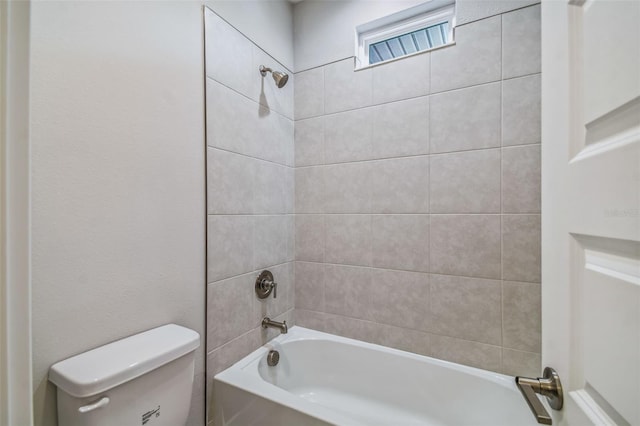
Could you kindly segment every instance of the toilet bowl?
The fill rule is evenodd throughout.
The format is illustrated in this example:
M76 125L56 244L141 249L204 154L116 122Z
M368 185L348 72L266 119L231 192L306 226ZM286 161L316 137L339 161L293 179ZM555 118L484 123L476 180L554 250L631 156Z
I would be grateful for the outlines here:
M168 426L185 425L190 407L194 373L195 351L200 346L200 337L198 333L190 329L173 324L169 324L105 345L57 363L50 368L49 378L57 387L58 426Z

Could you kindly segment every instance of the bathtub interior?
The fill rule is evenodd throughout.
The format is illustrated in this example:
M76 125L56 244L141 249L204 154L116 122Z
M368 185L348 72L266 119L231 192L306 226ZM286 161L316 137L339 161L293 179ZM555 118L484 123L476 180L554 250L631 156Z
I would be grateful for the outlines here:
M473 368L315 331L295 326L288 335L280 336L216 377L229 385L238 387L250 393L333 424L402 425L537 425L516 387L512 377ZM272 349L280 352L280 362L275 366L267 366L266 355Z

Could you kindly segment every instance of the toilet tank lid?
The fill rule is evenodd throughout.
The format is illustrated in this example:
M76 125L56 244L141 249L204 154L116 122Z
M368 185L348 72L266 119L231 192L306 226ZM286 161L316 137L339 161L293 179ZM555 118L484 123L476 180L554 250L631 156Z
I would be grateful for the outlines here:
M200 337L198 333L190 329L173 324L168 324L108 344L80 354L54 364L49 370L49 380L69 394L76 397L88 397L110 389L131 380L155 369L193 351L200 346Z

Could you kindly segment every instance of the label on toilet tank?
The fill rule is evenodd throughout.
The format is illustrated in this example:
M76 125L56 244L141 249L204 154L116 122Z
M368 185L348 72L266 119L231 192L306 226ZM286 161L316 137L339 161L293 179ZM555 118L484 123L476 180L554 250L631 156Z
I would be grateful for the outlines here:
M160 405L158 405L156 409L150 410L142 414L142 425L145 425L150 422L150 420L154 419L160 416Z

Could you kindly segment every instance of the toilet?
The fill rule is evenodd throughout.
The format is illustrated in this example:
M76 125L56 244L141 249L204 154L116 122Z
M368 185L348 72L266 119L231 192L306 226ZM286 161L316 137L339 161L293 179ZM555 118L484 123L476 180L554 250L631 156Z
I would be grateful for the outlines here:
M189 413L194 375L195 351L200 345L200 335L193 330L173 324L169 324L113 342L59 362L50 368L49 380L57 386L58 426L170 426L185 425Z

